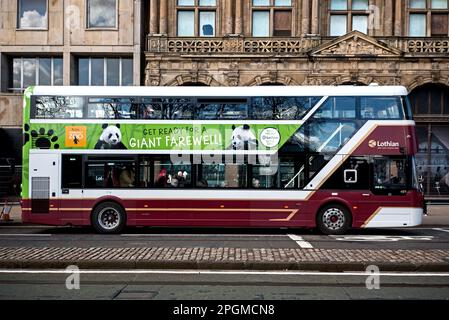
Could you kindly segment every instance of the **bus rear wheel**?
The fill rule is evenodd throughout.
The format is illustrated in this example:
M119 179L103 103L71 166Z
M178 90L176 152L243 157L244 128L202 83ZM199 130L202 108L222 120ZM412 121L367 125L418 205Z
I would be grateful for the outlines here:
M349 211L343 206L336 204L331 204L333 205L328 205L322 208L318 214L317 219L317 226L321 232L327 235L338 235L345 234L351 226L351 215Z
M92 224L95 229L98 233L105 234L116 234L121 232L125 226L126 221L125 214L121 206L116 203L112 202L106 202L98 205L94 210L92 216Z

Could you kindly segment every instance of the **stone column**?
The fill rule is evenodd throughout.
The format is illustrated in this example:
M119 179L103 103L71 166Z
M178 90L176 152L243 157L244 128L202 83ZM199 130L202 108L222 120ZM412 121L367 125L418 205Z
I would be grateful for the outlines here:
M236 0L235 17L235 34L242 35L243 33L243 15L242 0Z
M226 0L225 5L225 16L224 20L225 22L225 26L224 31L225 29L225 35L228 35L233 33L233 12L232 8L234 0Z
M401 36L402 34L402 0L395 0L395 11L394 30L394 35L397 36Z
M159 29L159 33L165 35L167 35L168 31L168 0L160 0L160 17L159 22L160 20Z
M73 78L76 72L74 65L72 56L69 50L64 49L63 56L63 85L66 86L74 85L77 83L75 83Z
M312 9L311 22L312 20L311 29L311 33L314 34L318 34L319 32L319 7L318 0L313 0L312 3Z
M149 31L150 35L159 33L158 32L158 24L159 24L157 19L158 15L157 13L158 9L158 0L150 0L150 16Z
M310 34L310 17L311 19L310 10L310 1L302 1L302 22L301 24L302 34L307 35L305 34Z
M384 32L385 36L392 36L393 34L393 1L385 1L385 7L384 11L385 13L384 15L385 19L384 28Z

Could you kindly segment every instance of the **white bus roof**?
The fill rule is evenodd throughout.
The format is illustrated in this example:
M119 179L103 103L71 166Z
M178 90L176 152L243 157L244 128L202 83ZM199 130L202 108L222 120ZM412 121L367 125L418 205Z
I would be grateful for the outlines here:
M103 86L99 87L91 86L36 86L33 91L33 95L77 96L109 96L114 97L129 96L182 97L235 97L280 96L404 96L408 94L407 89L402 86L264 86L242 87L190 87L186 86L166 87L133 86L125 87L119 87Z

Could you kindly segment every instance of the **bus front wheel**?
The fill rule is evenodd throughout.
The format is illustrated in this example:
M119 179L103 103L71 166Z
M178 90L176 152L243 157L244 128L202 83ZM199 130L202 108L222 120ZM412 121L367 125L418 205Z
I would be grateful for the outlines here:
M98 233L107 234L115 234L121 232L125 226L126 220L124 211L121 206L116 203L112 202L105 202L98 205L94 210L92 216L92 224L95 229Z
M351 214L344 206L336 204L332 204L324 207L319 211L317 218L317 225L321 232L327 235L340 235L346 233L351 226Z

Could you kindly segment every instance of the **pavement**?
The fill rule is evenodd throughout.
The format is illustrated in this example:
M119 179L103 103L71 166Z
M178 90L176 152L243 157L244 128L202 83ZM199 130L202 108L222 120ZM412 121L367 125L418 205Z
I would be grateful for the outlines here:
M264 300L319 300L320 315L327 312L329 317L334 316L336 308L323 308L323 299L335 299L343 300L382 299L420 299L449 299L449 277L441 274L381 274L378 288L368 289L366 285L367 277L366 273L316 273L285 271L280 272L222 271L184 271L148 270L138 273L133 270L120 273L81 273L78 290L68 290L66 285L68 273L0 273L0 300L38 300L79 299L90 300L166 300L172 306L178 306L182 303L191 306L209 306L208 315L218 312L216 300L232 301L225 303L238 308L242 305L267 304ZM418 304L424 312L435 312L434 306L423 307ZM271 317L275 319L291 319L291 313L281 317ZM174 310L163 303L162 312ZM154 314L156 306L144 306ZM279 305L276 309L276 316L283 310ZM403 316L404 309L410 311L410 304L400 311ZM215 318L234 318L230 315ZM175 300L196 300L187 302L180 302ZM248 316L249 320L259 318L255 316ZM201 318L192 316L183 319ZM289 308L284 311L293 312ZM16 308L16 313L21 311ZM301 305L301 311L305 305Z

